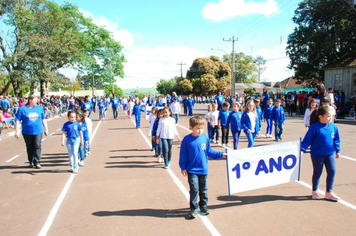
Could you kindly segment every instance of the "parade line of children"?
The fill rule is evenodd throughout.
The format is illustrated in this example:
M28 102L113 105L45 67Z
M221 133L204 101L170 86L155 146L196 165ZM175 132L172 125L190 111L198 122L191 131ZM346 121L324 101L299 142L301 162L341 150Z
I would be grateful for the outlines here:
M218 104L209 104L207 112L203 118L199 116L192 116L189 120L189 128L192 132L184 137L181 143L179 157L179 165L183 176L187 176L190 189L190 196L189 205L190 209L189 218L196 218L199 208L202 215L209 215L207 191L208 157L215 159L228 156L227 154L212 149L210 143L219 143L219 135L221 130L221 145L226 148L230 146L228 138L230 130L233 138L233 149L237 151L241 132L245 134L248 141L248 148L254 147L255 138L260 132L262 122L266 122L267 126L264 137L272 138L273 124L275 129L274 136L277 142L281 140L284 128L285 118L284 110L279 99L274 102L270 98L262 111L259 99L247 101L243 112L242 107L237 101L232 102L231 111L229 102L223 102L218 111ZM304 121L308 131L303 140L301 149L303 154L310 145L313 170L312 182L313 184L312 199L320 199L317 191L323 166L325 165L327 170L327 187L325 195L325 199L336 201L340 199L333 191L333 186L336 170L335 159L340 157L340 140L337 127L332 123L334 112L329 106L330 102L328 99L323 99L319 110L315 100L310 100ZM173 99L172 107L166 107L160 108L152 107L149 119L149 135L152 139L152 151L154 151L159 163L164 162L164 169L168 169L171 163L173 139L181 140L176 127L180 111L177 111L178 107L173 107L177 101ZM83 106L83 114L77 111L69 111L67 115L68 121L63 125L62 146L66 144L69 156L70 172L78 173L78 167L84 165L85 158L90 152L89 142L91 125L91 107ZM128 116L135 115L136 129L141 127L141 113L144 109L137 98L134 105L129 110ZM99 119L103 120L103 111L108 105L98 103ZM114 104L120 103L114 99L110 102L114 105L114 119L118 118L118 108ZM203 133L206 120L208 135Z

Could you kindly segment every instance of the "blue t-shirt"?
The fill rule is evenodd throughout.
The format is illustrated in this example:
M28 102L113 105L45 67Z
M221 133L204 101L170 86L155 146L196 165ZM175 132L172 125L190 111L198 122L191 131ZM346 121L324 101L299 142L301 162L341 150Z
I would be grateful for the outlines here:
M221 158L224 153L216 151L211 148L208 136L206 134L202 134L196 137L190 134L183 138L180 149L179 165L181 170L185 170L189 173L205 175L208 174L208 157L215 159Z
M87 101L89 102L84 102L81 104L81 108L84 109L88 109L90 114L91 110L91 109L93 105L92 105L91 101Z
M220 120L220 124L224 126L228 125L227 124L228 117L230 112L229 111L229 110L224 111L223 109L219 111L218 121L219 120Z
M263 113L263 117L266 119L272 119L272 111L274 107L273 105L269 106L268 104L267 106L265 106Z
M312 157L318 157L329 156L336 152L339 153L340 151L340 138L337 126L333 123L324 124L319 121L312 124L309 128L301 144L301 149L304 153L310 144L310 152Z
M89 135L87 125L86 123L80 123L81 127L81 128L83 135L84 142L89 141Z
M119 106L120 100L119 98L112 98L111 100L112 106L113 108L117 108Z
M83 130L82 129L81 126L78 121L70 122L69 121L65 123L62 128L62 131L66 133L67 138L74 139L80 137L79 131Z
M283 107L277 107L275 106L272 110L272 120L276 123L284 123L285 121L285 115Z
M106 106L102 103L98 103L98 107L101 112L105 107Z
M215 100L216 100L218 105L222 105L224 101L224 95L216 95Z
M10 107L10 102L7 100L5 99L3 100L1 105L3 109L11 108Z
M231 130L232 132L236 131L240 131L241 129L241 122L242 112L238 111L233 111L229 114L227 122L227 127L228 129L231 125Z
M23 134L32 135L37 135L41 133L43 133L43 121L45 118L44 111L42 106L34 106L33 108L29 108L29 107L25 105L26 106L21 106L18 110L16 114L15 120L18 121L22 121L22 132Z

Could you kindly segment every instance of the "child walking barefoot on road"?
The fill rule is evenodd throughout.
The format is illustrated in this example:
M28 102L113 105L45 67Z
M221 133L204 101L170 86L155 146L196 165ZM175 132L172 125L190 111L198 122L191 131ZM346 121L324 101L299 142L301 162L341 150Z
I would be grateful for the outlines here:
M65 138L67 138L66 143L67 148L68 150L69 158L70 172L77 173L78 171L78 155L79 145L83 145L83 137L80 124L76 121L76 112L74 111L70 111L67 113L68 121L63 125L62 130L63 131L62 136L61 145L64 146L65 144Z
M207 190L208 159L208 157L217 159L227 155L227 154L211 149L209 138L204 133L204 119L198 116L193 116L189 121L190 130L193 132L183 138L180 149L180 156L179 163L183 176L188 176L188 181L190 188L190 209L189 218L196 218L198 206L200 211L203 215L208 215L209 211L207 205L208 201ZM199 206L197 200L198 192L200 197Z
M318 199L320 198L317 192L320 179L322 172L324 164L327 172L325 199L333 201L337 201L340 199L333 191L333 185L335 177L336 171L336 161L340 156L340 138L337 126L332 122L332 115L329 106L319 108L317 115L318 115L319 121L311 124L302 142L301 147L302 155L310 145L311 146L310 150L313 167L312 185L312 199Z

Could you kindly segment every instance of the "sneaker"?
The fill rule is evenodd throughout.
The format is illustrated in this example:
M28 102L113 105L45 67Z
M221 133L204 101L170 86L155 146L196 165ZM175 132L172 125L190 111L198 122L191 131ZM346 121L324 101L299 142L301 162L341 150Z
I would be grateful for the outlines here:
M336 202L341 198L339 197L332 191L328 192L326 192L325 195L325 199L328 200Z
M205 215L209 215L209 213L210 213L208 208L206 207L202 207L200 210L201 214L207 216Z
M38 162L34 167L37 169L41 169L41 166Z
M312 191L312 199L315 200L319 200L320 198L317 192L318 191Z
M269 134L265 134L265 137L269 137Z
M78 169L73 169L73 173L78 173Z
M73 172L75 170L72 168L70 168L69 172Z
M197 210L195 209L191 209L190 213L188 215L190 219L192 219L196 218L197 214Z
M171 162L172 161L168 161L167 164L167 166L170 166Z
M166 169L170 168L169 167L166 163L163 168Z
M225 148L227 146L224 144L222 144L222 147Z
M80 161L79 164L79 166L84 166L84 161Z

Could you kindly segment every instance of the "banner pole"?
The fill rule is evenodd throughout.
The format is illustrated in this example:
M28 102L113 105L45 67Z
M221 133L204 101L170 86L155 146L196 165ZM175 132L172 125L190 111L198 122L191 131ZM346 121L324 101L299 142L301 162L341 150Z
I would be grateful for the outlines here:
M227 173L228 187L229 196L231 196L230 184L229 175L229 171L228 158L228 154L226 157L226 161ZM225 153L227 153L227 148L225 148Z
M299 154L299 164L298 177L298 181L300 181L300 177L301 167L301 145L302 139L300 136Z

